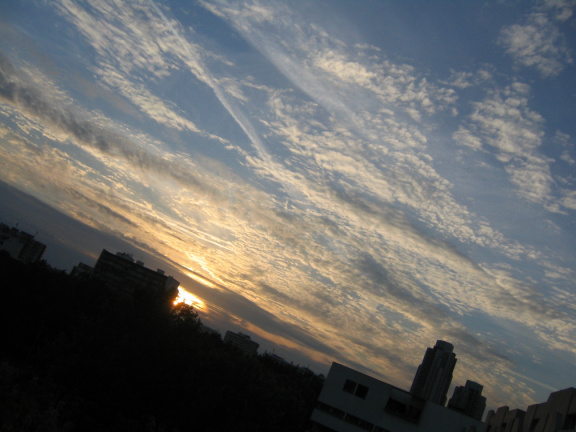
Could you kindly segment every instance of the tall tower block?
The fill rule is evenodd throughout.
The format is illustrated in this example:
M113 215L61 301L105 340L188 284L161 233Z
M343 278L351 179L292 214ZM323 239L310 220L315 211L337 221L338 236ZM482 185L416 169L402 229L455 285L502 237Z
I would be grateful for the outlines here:
M445 405L447 398L447 393L452 380L454 369L457 361L456 356L453 352L453 344L438 339L434 348L428 348L423 359L422 363L418 368L413 382L410 391L413 395L443 406Z

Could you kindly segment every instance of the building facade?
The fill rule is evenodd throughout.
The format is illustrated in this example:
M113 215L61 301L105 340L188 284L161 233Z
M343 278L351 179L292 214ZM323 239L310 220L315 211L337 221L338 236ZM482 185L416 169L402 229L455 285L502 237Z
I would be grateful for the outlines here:
M77 278L84 278L82 277L88 278L92 276L94 271L94 268L84 263L81 262L79 263L73 267L70 273L71 276Z
M127 294L131 294L140 289L147 290L170 290L179 286L179 282L171 276L166 276L164 272L160 269L155 271L145 267L141 261L135 261L130 254L118 252L116 255L103 249L95 266L94 265L93 275L104 282L107 286L116 291Z
M446 404L447 395L452 379L455 366L457 361L456 356L453 351L453 345L445 341L438 340L433 348L428 348L422 362L418 369L409 392L418 397L443 406Z
M482 396L483 386L473 381L467 380L465 386L459 386L455 388L452 398L448 401L448 408L462 413L478 420L481 420L486 406L486 398Z
M485 422L486 425L484 431L497 432L524 432L524 423L526 412L520 409L516 409L510 410L508 406L504 406L497 409L497 411L489 410Z
M491 410L487 413L485 432L572 432L576 431L576 389L571 387L550 394L546 402L532 405L528 407L526 411L518 409L511 410L506 406L500 407L495 411Z
M0 250L3 250L7 252L14 258L27 264L36 262L42 259L42 257L46 249L46 245L35 240L33 235L20 230L14 227L10 227L4 224L0 224Z
M318 432L438 432L482 432L484 424L480 421L454 410L449 409L340 364L333 362L311 418L314 424L313 431Z

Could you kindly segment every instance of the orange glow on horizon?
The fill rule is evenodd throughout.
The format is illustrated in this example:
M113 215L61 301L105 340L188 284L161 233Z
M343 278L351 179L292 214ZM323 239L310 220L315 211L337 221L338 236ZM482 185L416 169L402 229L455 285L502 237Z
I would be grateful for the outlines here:
M182 287L178 287L179 294L174 301L174 305L181 303L185 303L185 304L193 306L195 309L204 311L207 310L205 302L200 299L183 288Z

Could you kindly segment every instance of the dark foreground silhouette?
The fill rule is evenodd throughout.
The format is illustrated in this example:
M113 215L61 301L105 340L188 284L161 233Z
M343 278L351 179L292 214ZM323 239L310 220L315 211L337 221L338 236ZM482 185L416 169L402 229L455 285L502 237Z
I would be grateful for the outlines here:
M25 265L0 252L0 431L144 431L148 432L245 431L277 431L296 432L308 430L310 414L323 383L316 375L291 365L280 363L266 355L248 357L223 342L218 334L203 331L199 317L189 305L172 306L176 293L137 292L131 297L119 296L92 279L77 280L42 263Z

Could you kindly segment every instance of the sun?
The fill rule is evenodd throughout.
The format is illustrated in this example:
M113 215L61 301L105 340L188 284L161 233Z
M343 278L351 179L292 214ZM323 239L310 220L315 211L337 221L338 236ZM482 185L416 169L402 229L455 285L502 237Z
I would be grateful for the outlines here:
M204 302L200 299L183 288L178 286L178 291L179 291L178 295L174 301L174 306L180 303L184 303L193 307L198 310L205 310L206 306Z

